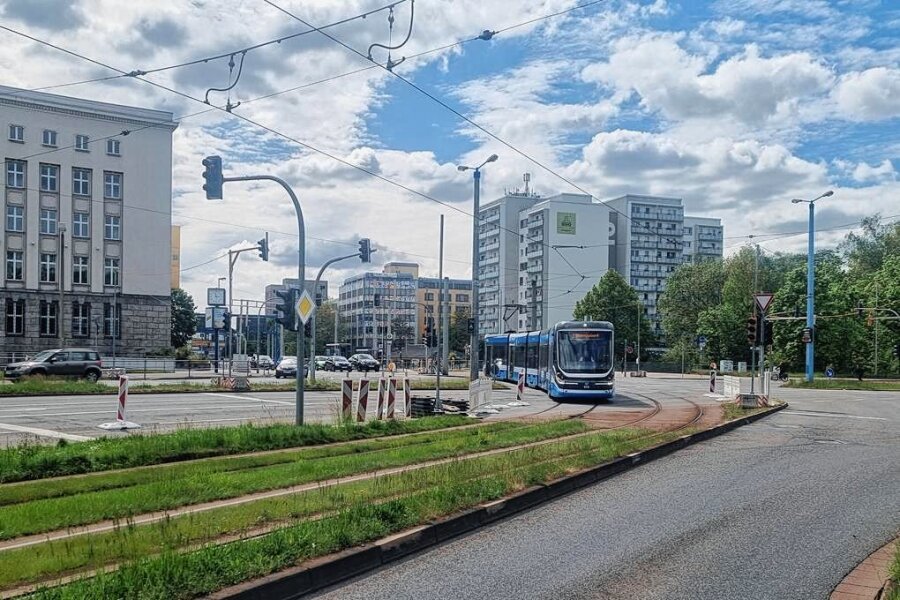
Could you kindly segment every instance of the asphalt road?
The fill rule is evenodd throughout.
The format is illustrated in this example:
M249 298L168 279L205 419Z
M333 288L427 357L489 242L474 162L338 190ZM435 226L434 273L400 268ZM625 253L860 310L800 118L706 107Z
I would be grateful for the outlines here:
M900 513L900 394L784 391L792 407L762 421L685 450L569 496L317 595L321 600L383 599L642 599L824 599L850 569L899 532Z

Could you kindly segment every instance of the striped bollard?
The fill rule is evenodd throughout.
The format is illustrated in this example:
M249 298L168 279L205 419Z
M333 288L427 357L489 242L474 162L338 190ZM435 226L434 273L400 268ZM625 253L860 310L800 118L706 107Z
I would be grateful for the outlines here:
M357 422L365 422L366 418L370 380L365 379L361 379L360 382L357 409Z
M523 400L525 384L525 372L521 372L519 377L517 387L517 402L522 402Z
M378 380L378 387L377 391L378 395L376 415L376 420L382 420L384 412L384 406L386 390L386 382L383 378Z
M98 425L99 428L110 430L118 430L140 428L139 424L127 421L126 414L126 408L128 392L128 375L121 375L119 381L116 417L116 421Z
M407 419L411 417L411 390L410 379L406 378L404 381L404 389L405 411L404 415Z
M344 379L342 382L342 422L349 422L352 418L352 379Z
M395 409L396 389L397 383L395 378L391 377L388 381L388 385L387 418L389 420L395 420Z
M709 379L709 389L710 393L715 393L716 389L716 371L711 369Z

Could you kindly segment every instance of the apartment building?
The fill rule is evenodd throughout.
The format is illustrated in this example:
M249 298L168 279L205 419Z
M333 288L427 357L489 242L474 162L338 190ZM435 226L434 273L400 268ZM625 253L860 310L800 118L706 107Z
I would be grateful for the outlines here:
M685 216L683 230L683 243L682 248L684 263L695 263L710 260L721 259L723 255L723 239L724 229L719 218Z
M121 355L153 352L170 345L172 135L177 126L170 112L131 107L0 86L0 145L4 159L3 199L6 222L1 235L5 262L2 284L4 326L0 335L0 351L29 352L69 345L91 345L104 354L116 352Z

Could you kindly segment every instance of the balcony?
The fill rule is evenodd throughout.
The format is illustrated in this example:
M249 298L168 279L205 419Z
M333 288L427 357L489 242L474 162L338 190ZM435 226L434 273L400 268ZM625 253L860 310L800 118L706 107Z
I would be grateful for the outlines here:
M495 212L487 216L482 216L481 221L483 223L489 223L498 222L500 219L500 212Z
M543 256L544 250L543 246L539 246L536 248L530 249L526 249L526 255L525 253L526 258L535 258Z
M479 251L484 252L496 250L499 250L499 240L492 240L485 243L479 245Z
M499 263L499 255L494 255L496 256L486 257L483 259L478 261L479 266L485 266Z

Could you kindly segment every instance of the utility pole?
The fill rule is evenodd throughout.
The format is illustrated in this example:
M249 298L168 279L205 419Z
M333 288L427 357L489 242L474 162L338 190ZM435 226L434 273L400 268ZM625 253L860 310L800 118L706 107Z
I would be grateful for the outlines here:
M640 372L640 357L641 339L640 341L641 329L642 306L639 300L637 303L637 328L636 355L636 371Z
M443 331L444 297L443 261L444 243L444 215L440 214L440 220L439 243L439 289L437 329L437 354L436 377L436 393L434 411L439 413L442 409L440 393L441 381L441 375L443 368L443 339L442 335Z
M752 299L752 311L756 313L757 309L755 298L755 294L759 292L758 279L760 249L760 245L756 244L753 290ZM752 355L751 359L751 394L755 393L755 382L757 375L756 359L757 355L757 348L754 344L751 348ZM755 342L758 343L759 339Z
M878 349L878 320L877 316L878 308L878 284L876 280L875 285L875 311L876 317L874 321L874 366L873 375L878 376L878 364L879 360Z
M65 347L64 324L65 303L64 302L64 282L65 272L64 268L65 262L65 233L66 229L64 224L60 223L58 225L59 240L58 267L58 275L59 305L57 317L57 321L58 335L61 349Z
M445 277L443 281L443 288L447 295L445 300L442 323L443 347L442 345L441 368L449 375L449 339L450 321L449 298L449 278Z

